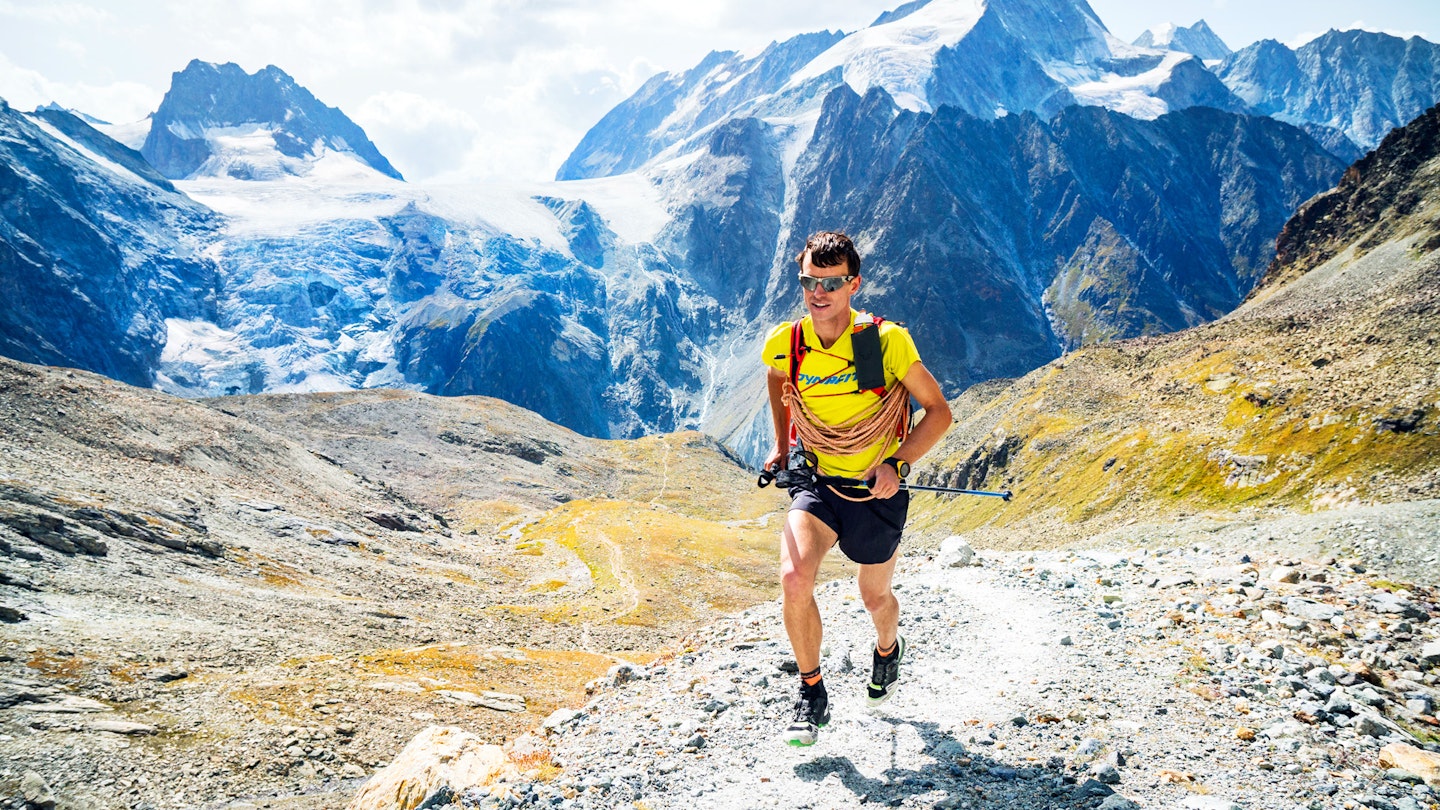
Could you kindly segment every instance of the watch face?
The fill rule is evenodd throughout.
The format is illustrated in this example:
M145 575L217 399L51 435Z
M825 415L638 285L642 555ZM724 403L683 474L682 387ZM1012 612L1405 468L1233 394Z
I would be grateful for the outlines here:
M910 470L910 464L907 462L902 460L897 463L897 472L900 478L908 477Z

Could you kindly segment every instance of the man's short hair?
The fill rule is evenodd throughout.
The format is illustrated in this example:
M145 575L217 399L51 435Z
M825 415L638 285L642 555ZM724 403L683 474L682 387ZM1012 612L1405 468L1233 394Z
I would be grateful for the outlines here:
M860 257L850 238L841 232L822 231L809 236L805 247L796 258L797 264L803 265L807 251L813 265L817 267L833 267L848 263L849 273L853 275L860 275Z

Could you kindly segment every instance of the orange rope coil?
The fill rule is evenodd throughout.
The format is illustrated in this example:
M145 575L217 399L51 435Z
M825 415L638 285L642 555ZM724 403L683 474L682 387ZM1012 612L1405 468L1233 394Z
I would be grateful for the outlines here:
M840 424L831 425L819 420L807 406L794 383L787 379L781 399L789 409L796 434L803 442L806 448L831 455L855 455L874 446L876 453L867 469L880 460L899 426L901 442L909 432L907 415L909 395L903 384L896 382L872 408ZM874 499L873 495L863 498L854 498L839 492L831 485L830 490L843 499L859 502Z

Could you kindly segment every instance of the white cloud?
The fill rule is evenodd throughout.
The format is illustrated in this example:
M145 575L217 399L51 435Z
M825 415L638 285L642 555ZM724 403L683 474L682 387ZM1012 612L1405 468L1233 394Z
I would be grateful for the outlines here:
M64 107L82 111L92 116L114 123L128 123L141 120L158 106L162 95L151 88L135 82L118 82L106 85L57 82L49 80L38 72L16 65L0 52L0 96L14 107L26 111L54 102Z
M484 129L469 113L439 101L410 92L384 92L367 98L354 113L354 120L364 128L371 139L405 177L415 179L447 174L467 165L478 140L483 137Z
M0 18L10 18L29 22L50 23L64 25L99 24L107 24L113 21L114 17L110 12L85 3L71 2L53 2L31 3L0 0Z

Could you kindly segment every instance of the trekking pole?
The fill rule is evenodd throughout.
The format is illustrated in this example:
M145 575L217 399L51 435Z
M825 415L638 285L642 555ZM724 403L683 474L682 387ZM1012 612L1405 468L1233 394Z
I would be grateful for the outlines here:
M993 497L998 497L1007 502L1011 500L1012 494L1011 490L997 491L986 491L910 484L903 481L900 485L902 489L917 491L925 491L943 494L958 494Z
M1012 495L1011 490L997 491L989 491L911 484L902 480L899 487L906 490L934 492L939 494L968 495L992 497L997 497L1007 502L1011 501ZM822 476L821 481L835 485L862 488L868 488L868 483L858 479Z

